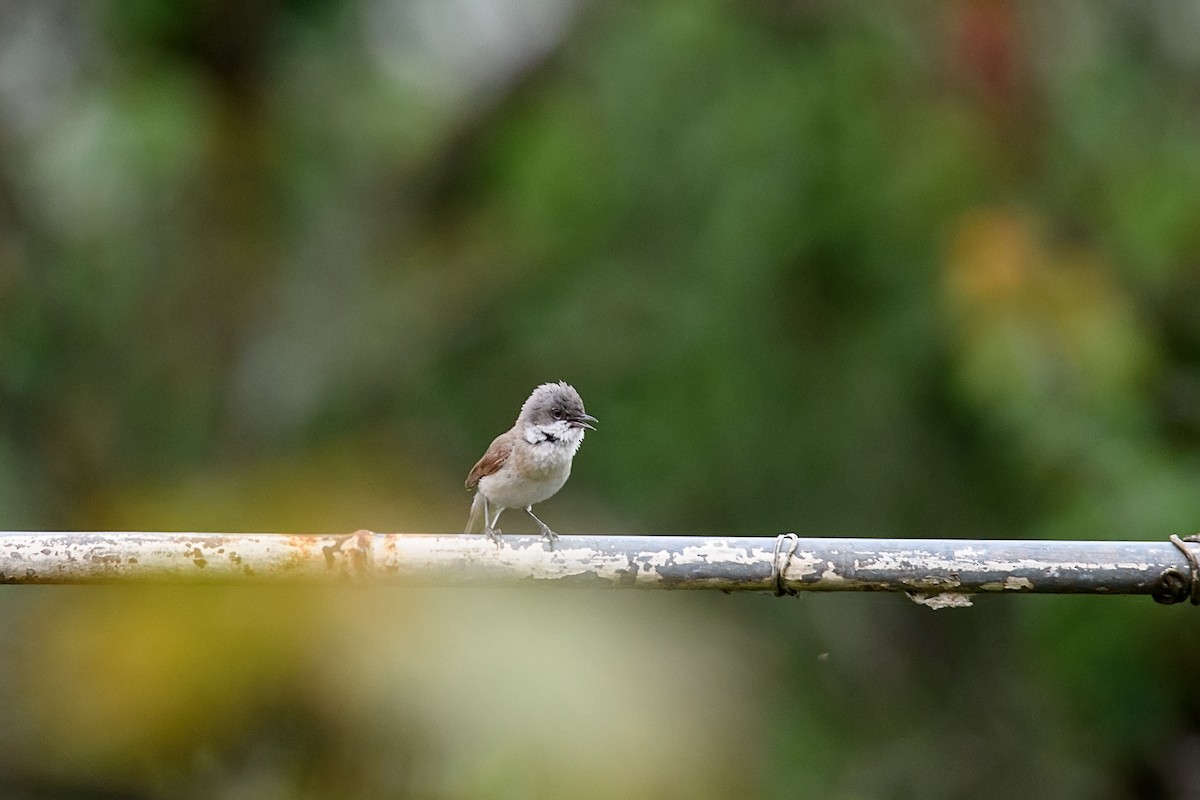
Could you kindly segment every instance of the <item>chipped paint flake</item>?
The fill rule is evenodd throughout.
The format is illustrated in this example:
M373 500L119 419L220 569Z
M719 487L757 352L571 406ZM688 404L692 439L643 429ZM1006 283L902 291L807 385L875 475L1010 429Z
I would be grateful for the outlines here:
M834 563L830 561L826 561L824 570L820 574L821 581L830 583L845 582L848 580L838 572Z
M907 596L915 603L937 610L948 608L958 608L971 607L973 603L972 596L968 594L951 592L932 594L920 592L906 592Z

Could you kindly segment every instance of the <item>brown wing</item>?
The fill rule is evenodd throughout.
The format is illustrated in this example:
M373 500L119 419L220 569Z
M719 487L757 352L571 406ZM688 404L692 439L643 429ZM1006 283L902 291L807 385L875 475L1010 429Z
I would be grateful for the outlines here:
M474 466L467 477L465 485L468 490L475 489L481 478L494 473L503 465L508 458L512 450L511 438L502 434L493 441L483 456Z

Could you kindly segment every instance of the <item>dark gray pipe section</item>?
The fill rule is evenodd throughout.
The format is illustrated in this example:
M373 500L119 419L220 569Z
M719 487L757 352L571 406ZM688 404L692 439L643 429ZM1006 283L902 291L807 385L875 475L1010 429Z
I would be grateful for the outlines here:
M96 532L0 532L0 583L76 583L144 581L256 582L385 581L418 585L496 585L569 584L591 586L776 591L905 591L917 601L936 606L966 604L955 600L969 594L1015 592L1127 594L1156 594L1166 602L1186 599L1191 572L1185 555L1169 541L1084 541L766 537L564 536L553 547L536 538L508 536L500 549L481 536L358 533L346 535Z

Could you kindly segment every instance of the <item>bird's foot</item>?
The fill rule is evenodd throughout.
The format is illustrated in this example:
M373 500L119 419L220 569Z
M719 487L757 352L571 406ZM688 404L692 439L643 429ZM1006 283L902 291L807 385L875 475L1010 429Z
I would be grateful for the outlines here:
M503 545L503 539L501 530L498 528L485 528L484 533L490 541L492 541L497 547L499 550Z
M554 543L560 539L559 535L552 530L547 525L541 524L541 538L549 543L551 551L554 547Z

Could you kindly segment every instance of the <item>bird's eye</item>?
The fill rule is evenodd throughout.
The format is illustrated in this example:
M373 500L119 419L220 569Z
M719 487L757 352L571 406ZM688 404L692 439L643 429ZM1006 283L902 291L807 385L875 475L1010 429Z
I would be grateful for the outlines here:
M551 412L552 417L557 420L562 418L563 414L562 410L558 408L554 408Z

